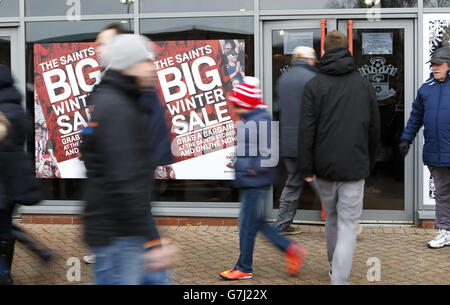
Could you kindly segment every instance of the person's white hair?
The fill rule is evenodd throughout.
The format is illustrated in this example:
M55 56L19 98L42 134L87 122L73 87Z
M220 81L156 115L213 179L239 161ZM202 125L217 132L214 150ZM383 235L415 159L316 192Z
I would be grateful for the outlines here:
M316 53L314 49L306 46L297 46L293 51L293 59L317 59L317 57Z

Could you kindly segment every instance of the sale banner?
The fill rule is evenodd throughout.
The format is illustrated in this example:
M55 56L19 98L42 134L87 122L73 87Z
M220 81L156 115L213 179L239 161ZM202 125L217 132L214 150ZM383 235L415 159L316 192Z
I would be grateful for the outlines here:
M155 62L157 72L160 100L165 110L165 117L169 127L172 146L172 151L174 163L170 167L164 166L156 169L155 178L163 179L228 180L234 179L234 169L236 138L235 122L240 119L233 111L232 105L227 102L227 96L233 88L241 83L245 75L244 40L188 40L186 41L173 41L155 42L159 55Z
M90 118L86 100L93 87L100 82L101 74L101 68L96 56L95 43L53 43L49 44L34 44L34 76L35 88L34 92L35 126L35 145L36 177L41 178L85 178L85 168L83 162L79 159L80 153L79 147L81 139L81 131L87 124Z
M234 180L234 170L236 138L235 122L239 120L239 116L234 113L232 105L227 102L227 95L242 82L245 76L245 46L243 40L188 40L176 41L152 42L152 46L158 55L155 61L158 81L157 88L167 124L172 145L173 164L159 167L155 170L155 179L206 180ZM34 45L35 99L35 141L36 175L40 178L85 178L85 168L80 156L81 131L88 123L90 115L86 102L87 97L101 78L101 68L96 56L95 43L51 43Z

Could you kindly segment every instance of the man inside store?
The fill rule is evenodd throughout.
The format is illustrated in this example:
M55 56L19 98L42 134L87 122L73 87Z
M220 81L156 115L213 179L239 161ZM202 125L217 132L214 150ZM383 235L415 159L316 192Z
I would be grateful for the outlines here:
M303 90L307 82L316 76L316 67L317 57L314 49L306 46L300 46L293 49L292 60L292 67L284 74L279 79L277 85L278 102L280 111L280 116L281 132L280 145L281 153L288 176L279 200L280 204L278 216L274 223L274 227L283 234L291 235L301 233L299 229L291 225L296 214L300 198L305 182L299 170L298 161L298 140L299 116L302 99ZM316 181L312 181L309 185L318 197L318 190Z

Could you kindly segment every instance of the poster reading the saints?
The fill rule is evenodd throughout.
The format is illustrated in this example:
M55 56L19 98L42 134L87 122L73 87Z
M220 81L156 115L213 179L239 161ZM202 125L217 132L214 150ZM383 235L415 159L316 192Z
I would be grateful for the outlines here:
M81 131L87 124L90 118L86 100L94 85L100 82L101 73L95 50L95 43L52 43L48 44L34 44L34 77L35 145L36 178L85 178L85 168L83 162L79 159L80 153L79 147L81 139Z
M233 88L241 83L245 75L244 40L188 40L186 41L176 41L154 42L158 57L155 62L157 72L159 97L165 111L165 118L169 128L174 163L170 166L157 168L155 177L161 179L226 180L234 179L234 169L236 138L235 122L240 119L233 111L232 105L227 103L227 96Z
M436 50L442 47L450 47L450 14L424 14L424 42L423 44L424 48L423 53L424 55L423 82L427 81L431 76L431 65L429 61ZM431 175L427 166L423 166L423 201L424 205L435 205L435 190L433 177Z

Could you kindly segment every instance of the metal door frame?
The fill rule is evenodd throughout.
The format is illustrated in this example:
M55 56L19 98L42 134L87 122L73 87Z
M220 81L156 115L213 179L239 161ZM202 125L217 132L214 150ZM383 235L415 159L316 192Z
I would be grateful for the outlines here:
M415 83L414 40L414 19L396 19L383 19L377 22L360 19L353 19L353 29L364 29L401 28L405 29L405 125L409 116L414 98ZM264 94L265 100L271 110L273 105L272 96L272 30L279 30L306 29L320 29L320 18L314 18L316 19L276 21L265 21L262 26L263 38L262 86ZM414 223L414 213L415 199L413 186L415 182L414 175L414 156L416 155L413 150L405 159L405 209L402 211L378 210L364 210L361 217L361 223ZM299 210L296 215L294 221L304 223L322 223L321 216L321 211L303 210ZM328 32L338 29L347 35L347 23L348 17L337 18L334 15L332 19L327 19L327 30ZM278 209L273 209L273 188L265 206L265 215L267 219L275 219L278 214Z
M11 69L16 80L17 82L18 80L18 73L19 65L18 38L18 29L13 27L10 27L4 28L0 26L0 36L5 37L10 37L11 57Z

